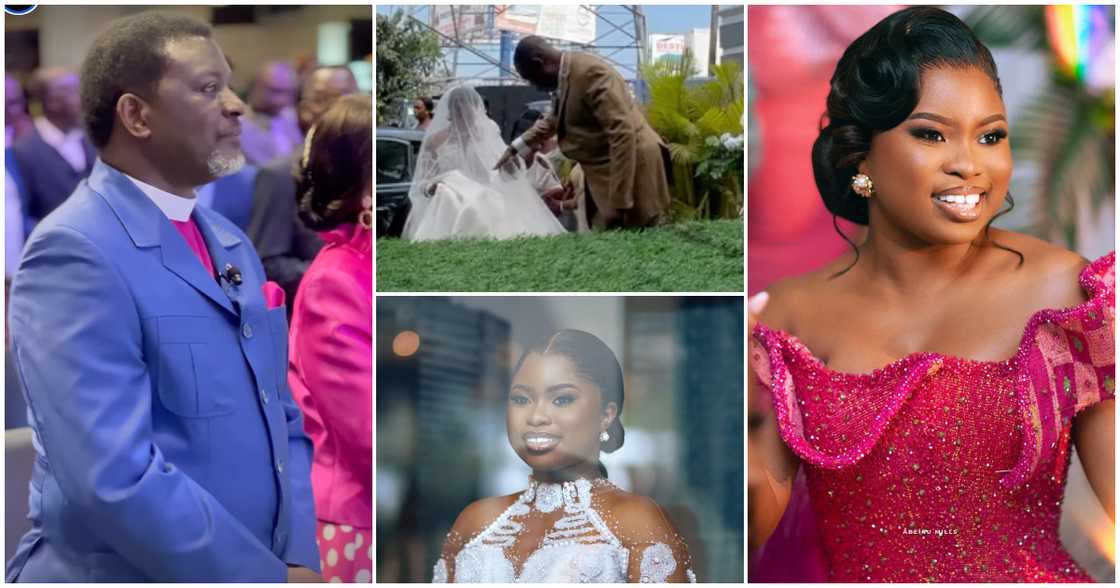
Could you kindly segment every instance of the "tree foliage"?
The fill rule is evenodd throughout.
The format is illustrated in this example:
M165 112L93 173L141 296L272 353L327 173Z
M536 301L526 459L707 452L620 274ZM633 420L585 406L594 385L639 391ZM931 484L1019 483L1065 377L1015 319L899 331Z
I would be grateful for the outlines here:
M389 114L388 107L402 99L409 100L416 98L422 91L425 79L433 73L442 56L438 36L401 11L389 16L378 14L376 18L377 52L376 56L377 74L377 114L379 120Z
M742 183L744 92L742 72L737 62L711 65L711 78L698 84L689 84L688 79L694 67L692 54L687 50L681 59L661 61L643 67L642 74L648 88L650 98L645 110L646 118L668 145L674 169L673 214L677 219L698 218L738 218L742 211Z

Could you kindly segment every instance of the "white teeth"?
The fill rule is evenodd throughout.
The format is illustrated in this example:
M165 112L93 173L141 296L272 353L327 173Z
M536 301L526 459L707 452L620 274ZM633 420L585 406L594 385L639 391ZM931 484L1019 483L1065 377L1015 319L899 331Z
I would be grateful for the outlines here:
M543 450L553 446L557 441L556 437L545 435L529 435L525 437L526 445L532 450Z
M967 205L972 206L978 204L980 200L980 194L954 195L950 195L939 195L935 197L938 200L946 203Z

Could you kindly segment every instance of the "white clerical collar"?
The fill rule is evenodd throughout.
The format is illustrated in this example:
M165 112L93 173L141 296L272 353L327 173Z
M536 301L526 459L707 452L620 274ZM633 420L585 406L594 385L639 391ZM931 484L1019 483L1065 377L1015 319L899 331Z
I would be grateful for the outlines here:
M181 222L188 221L198 200L197 197L186 198L171 193L141 181L134 177L124 174L128 178L171 220Z

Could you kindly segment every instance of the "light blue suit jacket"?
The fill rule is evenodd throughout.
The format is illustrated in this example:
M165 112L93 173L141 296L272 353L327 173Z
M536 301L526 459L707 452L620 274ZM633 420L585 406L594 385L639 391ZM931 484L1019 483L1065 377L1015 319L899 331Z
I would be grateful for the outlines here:
M31 527L8 566L7 581L286 581L288 564L319 570L309 469L311 447L287 384L287 327L284 307L267 310L262 293L264 271L248 238L228 220L200 206L192 213L219 274L229 263L241 270L240 287L210 276L168 219L125 175L98 160L91 174L59 208L40 223L28 241L9 296L12 351L31 411L38 455L29 492Z

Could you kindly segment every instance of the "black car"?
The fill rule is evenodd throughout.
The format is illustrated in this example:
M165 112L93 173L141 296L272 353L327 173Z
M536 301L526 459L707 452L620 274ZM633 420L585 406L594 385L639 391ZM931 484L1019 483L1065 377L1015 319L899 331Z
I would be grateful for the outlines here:
M411 205L408 196L411 185L413 172L424 135L423 131L393 128L378 128L377 133L376 162L376 190L377 236L400 236Z

